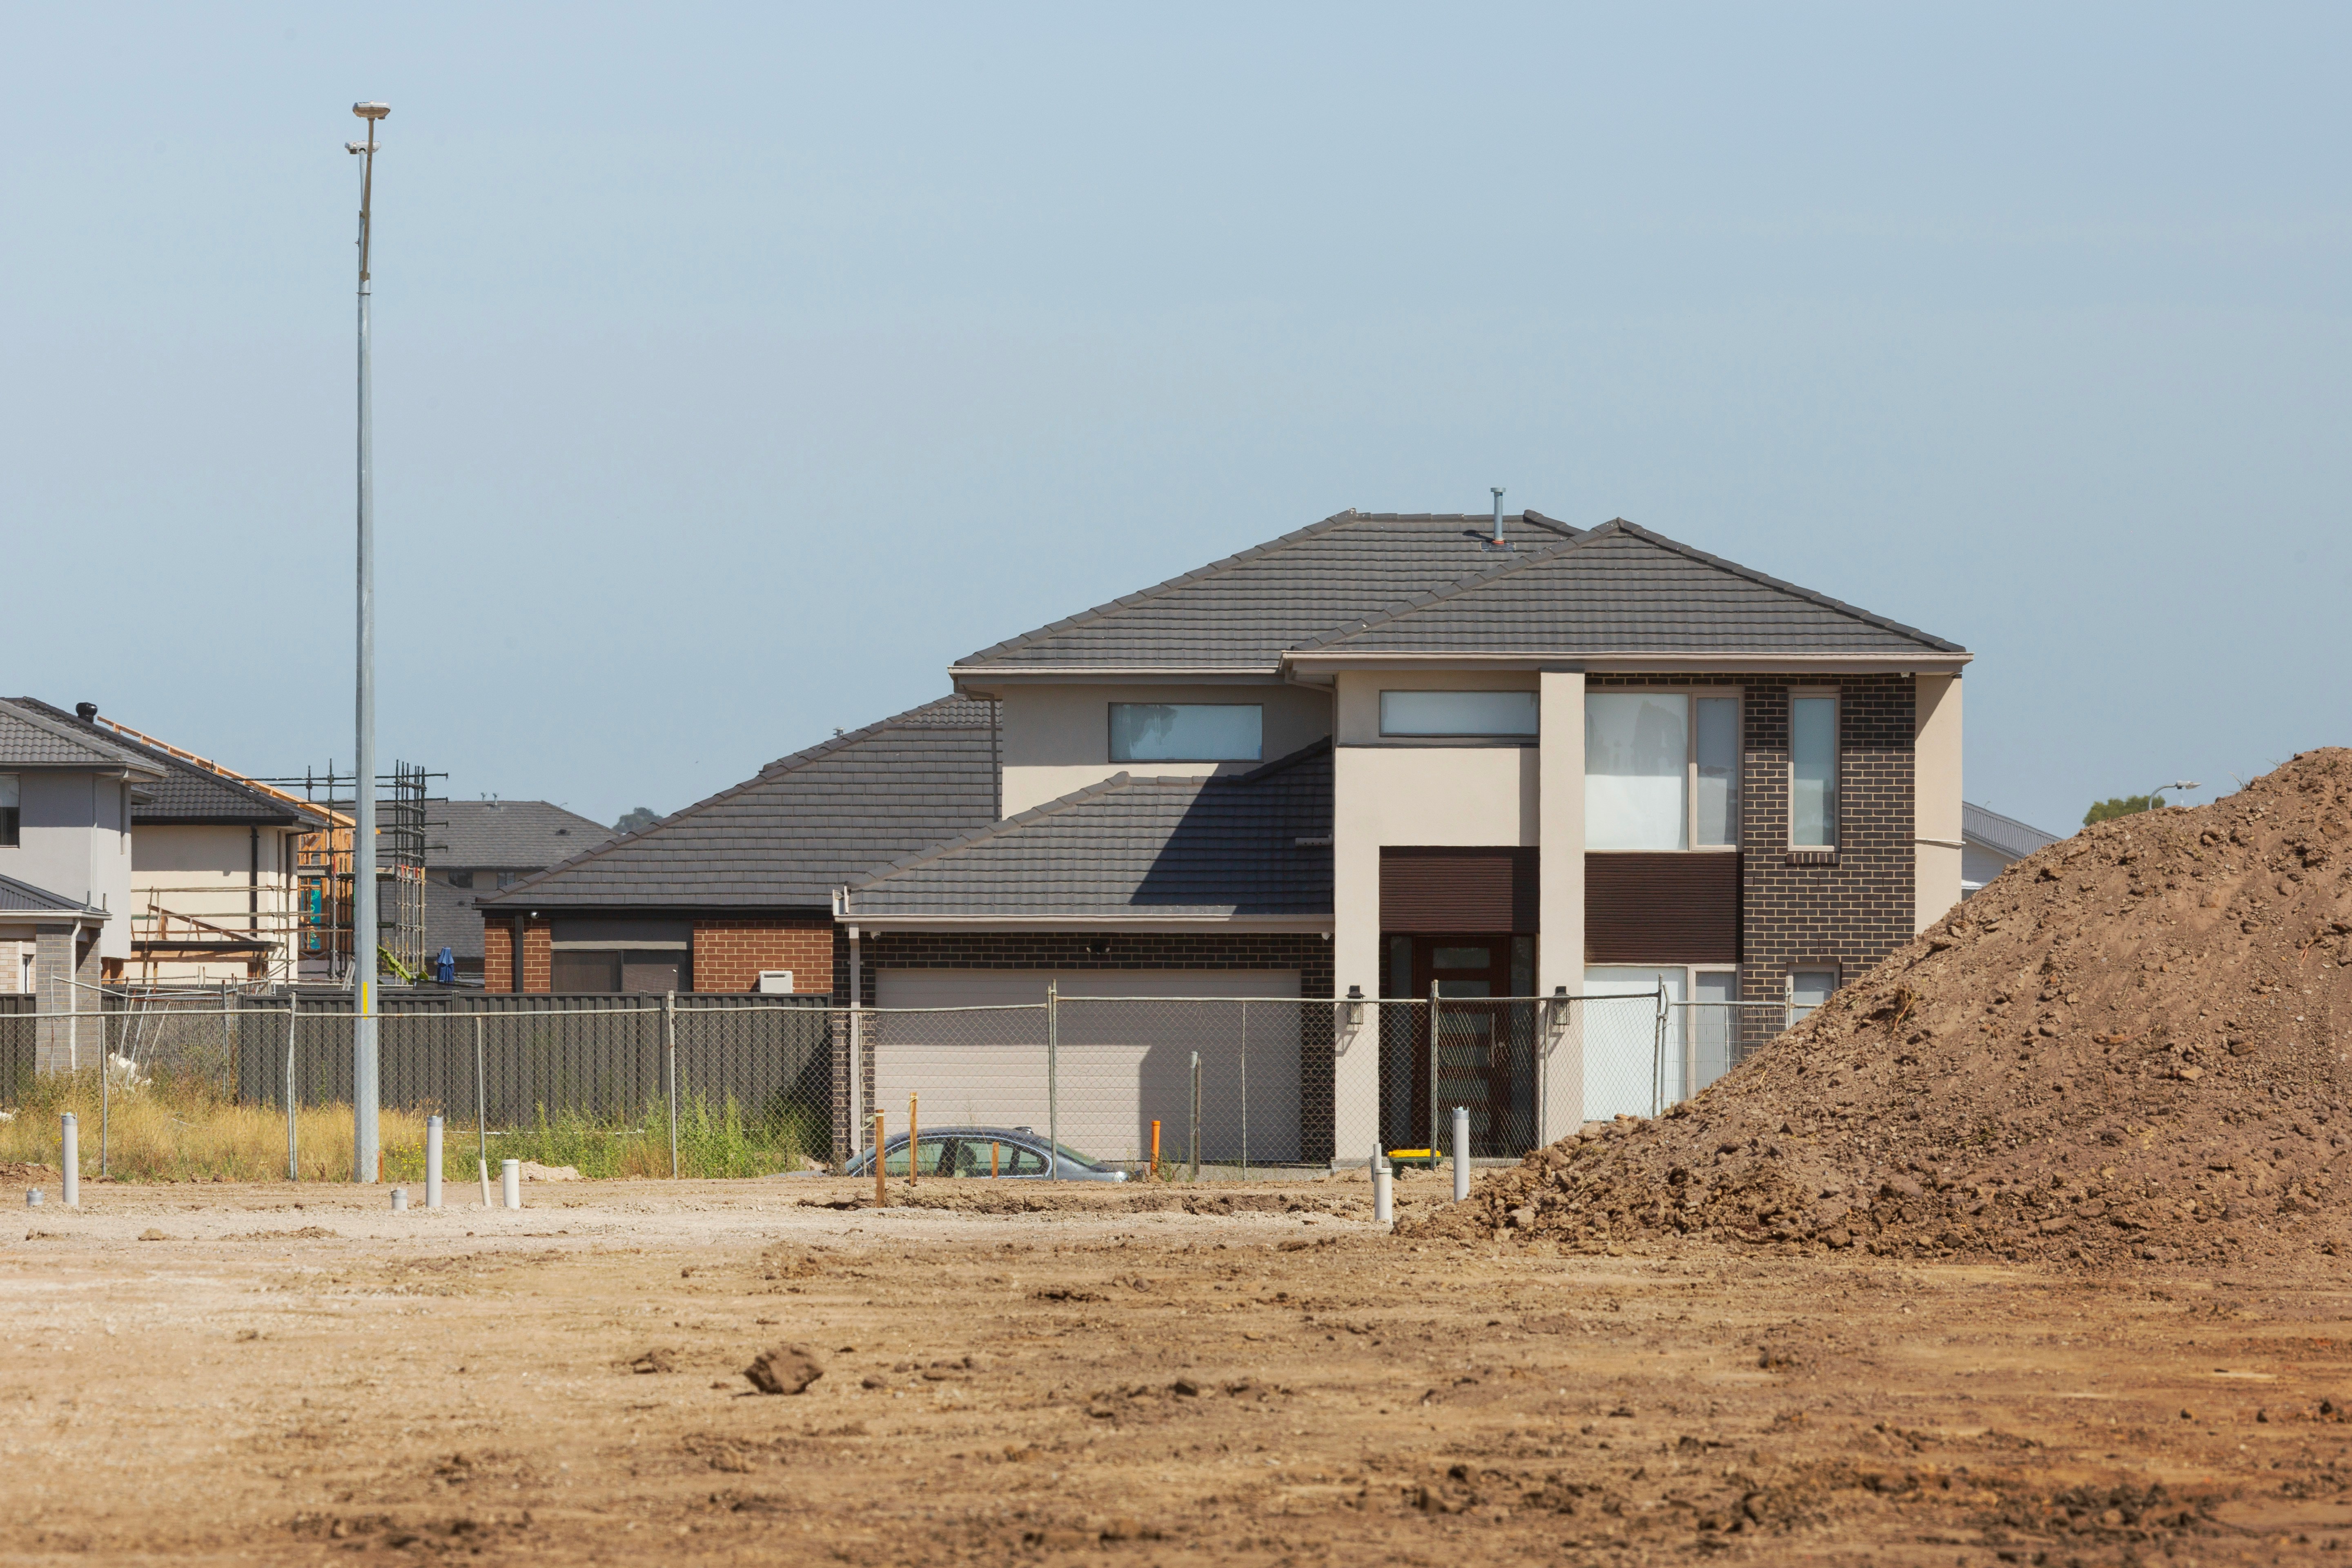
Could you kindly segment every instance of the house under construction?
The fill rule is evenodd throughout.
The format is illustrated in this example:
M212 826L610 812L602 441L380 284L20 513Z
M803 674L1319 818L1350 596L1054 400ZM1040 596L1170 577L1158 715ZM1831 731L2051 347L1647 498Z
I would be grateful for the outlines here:
M355 775L339 773L331 761L324 772L256 782L299 793L303 803L325 812L332 825L305 836L297 847L294 871L300 906L298 976L306 981L339 982L348 977L352 964L354 877L352 849ZM396 761L391 773L377 777L375 877L380 966L409 981L425 977L429 960L425 943L425 862L431 828L427 800L429 781L447 775Z

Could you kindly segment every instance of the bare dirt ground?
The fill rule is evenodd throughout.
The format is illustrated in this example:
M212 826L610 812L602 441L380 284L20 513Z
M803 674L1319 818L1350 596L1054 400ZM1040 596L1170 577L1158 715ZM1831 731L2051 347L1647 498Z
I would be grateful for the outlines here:
M80 1213L1 1197L25 1223L0 1245L0 1558L9 1563L379 1561L1302 1563L1750 1561L1899 1564L2351 1562L2352 1543L2352 1292L2317 1255L2248 1271L2138 1264L2126 1272L1835 1256L1758 1258L1687 1243L1671 1256L1392 1240L1372 1231L1362 1184L1069 1193L927 1183L913 1207L860 1208L855 1183L774 1182L532 1185L523 1212L485 1211L469 1185L441 1213L391 1214L380 1188L87 1185ZM741 1369L779 1342L814 1347L825 1375L797 1397L752 1394ZM1424 1177L1401 1194L1433 1205L1443 1183Z

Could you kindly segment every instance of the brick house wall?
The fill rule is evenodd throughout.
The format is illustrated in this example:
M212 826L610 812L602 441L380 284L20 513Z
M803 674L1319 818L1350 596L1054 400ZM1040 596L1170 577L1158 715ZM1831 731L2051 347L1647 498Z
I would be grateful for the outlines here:
M1052 970L1297 969L1303 998L1333 995L1333 944L1321 933L928 932L867 931L861 943L861 1005L875 1005L877 971L881 968ZM1318 1009L1302 1014L1300 1093L1301 1157L1313 1162L1329 1159L1333 1137L1333 1059L1330 1018ZM834 1139L836 1151L849 1148L849 1036L845 1025L834 1030ZM846 928L835 927L833 980L835 996L845 1003L849 991ZM870 1056L861 1068L861 1102L871 1108L874 1082Z
M756 989L761 970L791 970L795 994L822 994L834 986L835 942L833 923L826 918L696 921L692 937L692 985L696 992L749 993Z
M484 922L484 990L490 994L508 994L513 990L513 923L510 919L493 918ZM551 990L551 929L546 918L525 921L523 953L523 991L542 994Z
M1787 973L1794 968L1835 968L1843 984L1865 971L1912 937L1916 879L1915 798L1916 682L1901 674L1814 678L1591 675L1587 689L1738 688L1742 695L1743 750L1740 844L1740 993L1743 1002L1784 1001ZM1836 691L1840 698L1839 846L1834 853L1792 852L1789 846L1789 700L1791 689ZM1780 1031L1777 1015L1743 1022L1741 1048L1751 1049Z

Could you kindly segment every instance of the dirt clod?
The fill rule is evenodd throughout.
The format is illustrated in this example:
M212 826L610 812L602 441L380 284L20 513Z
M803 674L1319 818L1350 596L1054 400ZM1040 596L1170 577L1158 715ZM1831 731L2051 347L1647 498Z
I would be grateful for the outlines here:
M778 1345L757 1357L742 1373L760 1393L767 1394L800 1394L824 1374L823 1365L813 1348L802 1345Z

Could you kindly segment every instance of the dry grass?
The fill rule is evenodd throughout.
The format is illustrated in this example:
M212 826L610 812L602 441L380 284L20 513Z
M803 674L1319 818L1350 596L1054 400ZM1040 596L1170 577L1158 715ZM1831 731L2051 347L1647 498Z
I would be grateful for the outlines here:
M127 1182L283 1181L288 1175L287 1118L280 1107L237 1104L200 1079L152 1081L126 1093L118 1081L102 1118L100 1072L89 1069L40 1076L0 1131L0 1163L59 1164L62 1113L78 1116L81 1169L87 1176L99 1173L103 1125L109 1175ZM531 1126L488 1132L488 1162L515 1158L575 1167L589 1177L667 1177L671 1172L666 1110L657 1102L628 1126L604 1125L574 1116L542 1117ZM787 1130L746 1129L733 1102L715 1108L689 1099L679 1109L679 1174L693 1177L755 1176L800 1167L799 1141ZM347 1103L299 1108L295 1118L295 1147L300 1180L349 1181L352 1173L352 1111ZM394 1181L422 1181L425 1170L425 1112L385 1109L378 1119L383 1177ZM450 1125L445 1133L444 1180L473 1180L480 1141L473 1126Z

